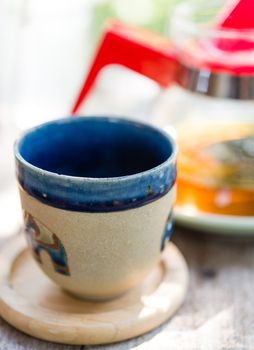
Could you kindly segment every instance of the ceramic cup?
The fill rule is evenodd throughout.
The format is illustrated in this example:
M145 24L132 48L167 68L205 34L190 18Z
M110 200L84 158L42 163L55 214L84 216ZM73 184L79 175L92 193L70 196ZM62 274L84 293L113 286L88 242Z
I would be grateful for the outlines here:
M170 237L172 226L171 215L175 194L176 164L176 150L174 141L165 133L151 126L124 119L107 117L70 117L41 125L24 133L15 145L16 168L24 217L27 241L35 259L46 275L65 290L75 295L90 299L106 299L120 295L140 282L158 262L166 240Z

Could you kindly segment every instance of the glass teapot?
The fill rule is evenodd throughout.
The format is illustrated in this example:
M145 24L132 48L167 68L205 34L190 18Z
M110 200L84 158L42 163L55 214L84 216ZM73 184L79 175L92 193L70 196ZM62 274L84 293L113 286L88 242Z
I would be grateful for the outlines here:
M109 64L118 64L126 67L155 81L165 90L154 107L152 114L156 116L154 123L171 133L171 125L176 126L179 149L177 206L184 208L194 208L199 211L223 215L254 216L254 66L253 62L254 48L254 22L253 16L254 4L246 0L241 1L234 7L230 6L222 10L223 1L214 1L198 3L188 2L177 7L171 21L171 41L140 29L130 27L118 22L114 21L107 26L90 70L72 112L76 113L81 103L87 96L100 70ZM246 2L251 8L246 12Z

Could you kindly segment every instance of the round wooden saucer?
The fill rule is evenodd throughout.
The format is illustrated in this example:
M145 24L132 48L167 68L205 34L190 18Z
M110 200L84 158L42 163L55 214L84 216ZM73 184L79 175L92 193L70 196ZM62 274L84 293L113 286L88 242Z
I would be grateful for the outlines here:
M71 344L100 344L111 343L128 339L140 335L153 329L158 326L173 315L183 302L186 292L188 281L188 271L184 258L174 244L170 243L164 250L160 262L142 283L128 292L120 298L105 302L90 302L77 299L67 294L47 278L36 264L26 246L23 236L17 236L5 244L0 254L0 315L9 323L23 332L38 338L55 342Z

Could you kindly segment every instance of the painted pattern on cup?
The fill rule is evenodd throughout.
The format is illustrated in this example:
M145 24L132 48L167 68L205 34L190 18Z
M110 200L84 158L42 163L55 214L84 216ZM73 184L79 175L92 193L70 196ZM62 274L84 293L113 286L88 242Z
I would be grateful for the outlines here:
M39 264L42 264L41 255L41 251L45 251L49 256L56 272L65 275L70 275L67 256L66 251L61 241L54 232L53 233L44 225L37 219L35 219L32 215L25 211L24 210L25 231L29 244L32 249L34 257Z

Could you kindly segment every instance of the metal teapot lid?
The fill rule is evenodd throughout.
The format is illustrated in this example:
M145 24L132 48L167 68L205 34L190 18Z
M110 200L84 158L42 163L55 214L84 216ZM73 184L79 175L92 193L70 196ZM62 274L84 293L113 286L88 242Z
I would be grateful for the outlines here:
M230 73L224 73L214 72L208 69L190 67L180 64L179 71L177 75L177 83L183 88L193 92L202 94L213 97L222 98L226 98L244 100L249 100L254 99L254 75L234 75Z
M254 66L253 62L254 42L254 4L253 0L233 0L223 5L222 9L218 9L211 3L195 6L190 3L183 3L175 8L171 23L171 31L175 37L175 43L178 47L183 58L177 75L177 80L178 84L187 90L211 96L221 98L228 98L246 100L254 98ZM215 17L212 22L203 14L215 11ZM201 18L205 17L205 22L193 21L194 17L201 14ZM179 35L184 43L177 44Z

